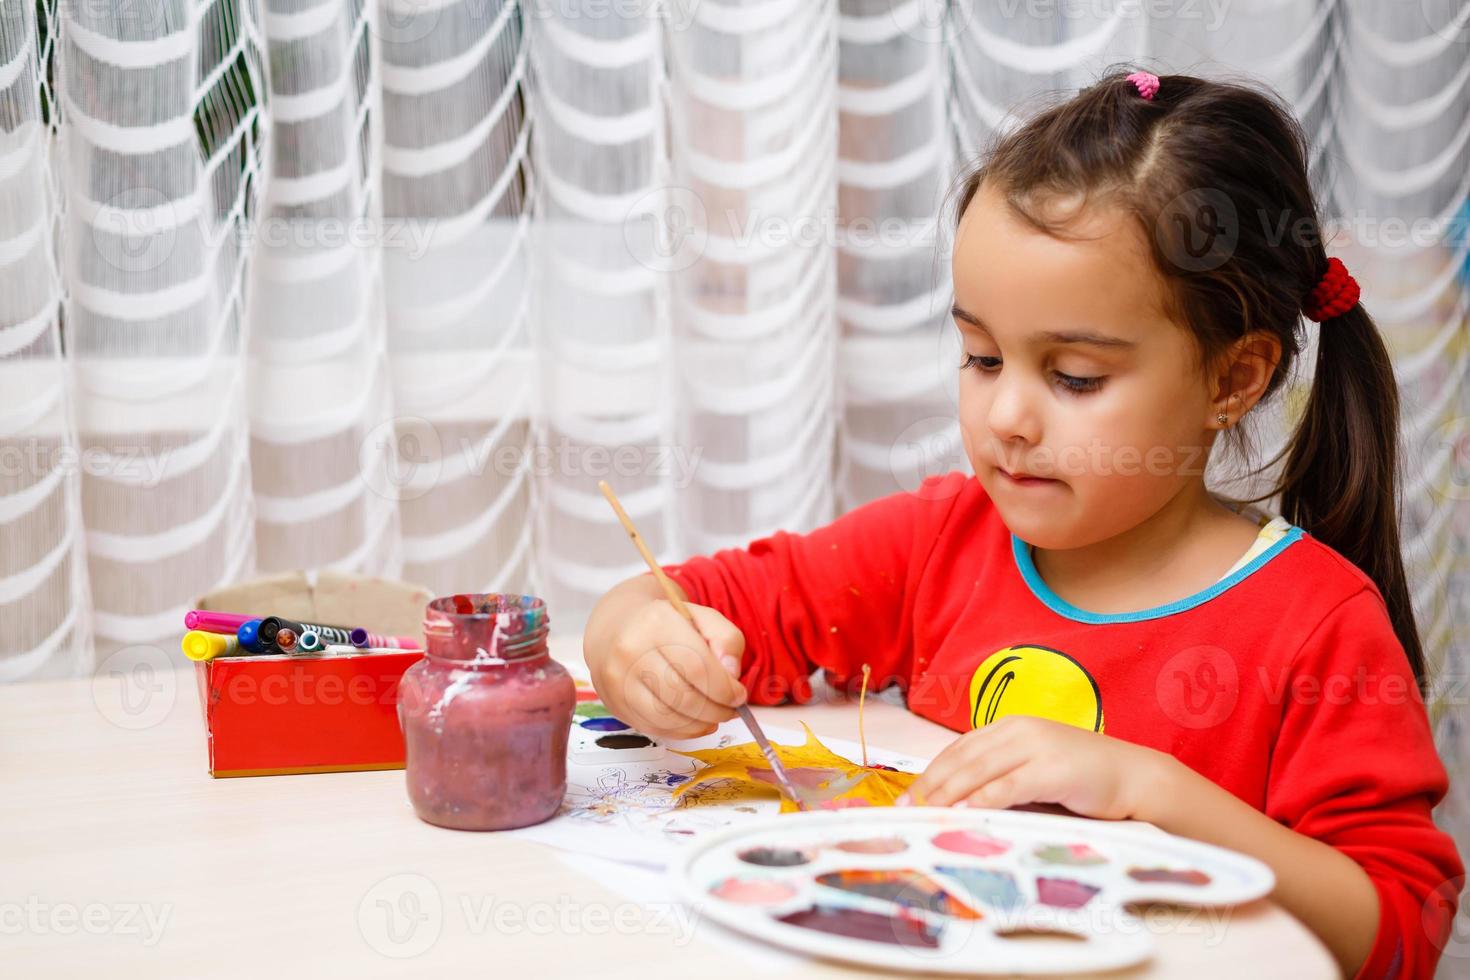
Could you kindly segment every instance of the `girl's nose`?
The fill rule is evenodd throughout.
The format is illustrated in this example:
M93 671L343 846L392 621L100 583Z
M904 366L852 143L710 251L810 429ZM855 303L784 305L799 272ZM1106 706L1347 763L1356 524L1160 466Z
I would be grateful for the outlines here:
M1020 379L1006 379L1006 374L1003 370L991 385L991 400L987 417L987 425L996 439L1007 444L1018 442L1034 444L1040 440L1038 416L1031 402L1033 395Z

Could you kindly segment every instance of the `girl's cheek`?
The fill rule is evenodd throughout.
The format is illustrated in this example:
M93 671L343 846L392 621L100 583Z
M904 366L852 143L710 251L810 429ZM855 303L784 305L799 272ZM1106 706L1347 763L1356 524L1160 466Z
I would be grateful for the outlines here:
M965 450L973 464L976 448L983 444L986 434L985 419L987 408L983 395L969 382L962 380L958 404L958 421Z
M960 420L960 433L963 450L973 472L979 473L978 461L975 451L975 446L977 441L973 432L962 416Z

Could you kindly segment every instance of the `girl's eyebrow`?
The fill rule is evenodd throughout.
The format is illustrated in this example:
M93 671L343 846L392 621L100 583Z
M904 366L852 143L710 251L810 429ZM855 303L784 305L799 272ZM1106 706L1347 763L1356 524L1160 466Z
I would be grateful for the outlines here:
M1137 346L1137 342L1114 336L1085 330L1071 330L1067 331L1044 331L1032 335L1030 341L1038 343L1075 343L1115 349L1129 349ZM956 305L952 307L952 316L989 332L987 327L974 315Z

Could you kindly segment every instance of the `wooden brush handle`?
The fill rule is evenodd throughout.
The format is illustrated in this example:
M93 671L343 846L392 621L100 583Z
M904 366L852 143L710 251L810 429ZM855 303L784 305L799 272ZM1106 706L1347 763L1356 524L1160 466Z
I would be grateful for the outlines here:
M620 522L659 583L668 599L683 618L697 628L692 612L681 596L674 583L663 570L647 546L607 481L599 481L598 487L613 508Z

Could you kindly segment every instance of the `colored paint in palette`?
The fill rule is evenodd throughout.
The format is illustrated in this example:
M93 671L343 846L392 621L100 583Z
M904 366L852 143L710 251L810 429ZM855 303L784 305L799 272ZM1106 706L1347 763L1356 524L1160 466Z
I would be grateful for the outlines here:
M629 762L652 762L663 758L666 750L661 743L649 736L634 731L631 726L602 709L600 702L586 702L578 708L595 705L602 710L575 715L568 746L568 761L577 765L599 765Z
M1148 958L1153 940L1127 907L1137 902L1222 907L1260 898L1274 887L1273 873L1259 861L1222 849L1169 835L1147 826L1030 812L927 808L877 808L786 815L735 828L695 844L671 870L682 898L721 924L776 946L868 967L967 975L1096 971L1120 968Z

